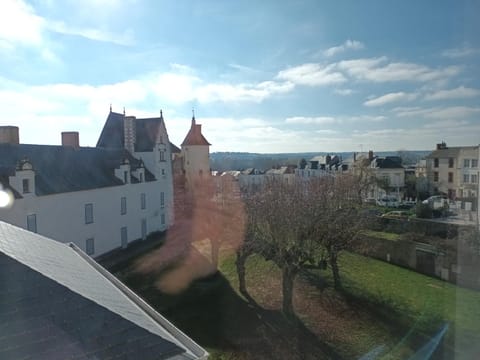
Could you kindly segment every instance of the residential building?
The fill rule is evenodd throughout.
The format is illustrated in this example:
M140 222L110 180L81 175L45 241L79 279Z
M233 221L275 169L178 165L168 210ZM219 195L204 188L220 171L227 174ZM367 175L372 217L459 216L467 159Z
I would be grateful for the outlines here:
M208 353L156 311L116 278L83 252L79 247L72 243L64 244L0 221L0 265L2 272L0 279L1 316L0 337L0 359L114 359L169 359L182 360L207 359Z
M435 150L427 156L427 178L432 188L432 193L446 195L449 199L457 201L462 209L467 210L477 210L479 178L479 146L450 147L444 142L438 144Z
M371 189L371 197L375 199L379 199L386 196L395 197L398 201L404 198L405 176L405 170L402 164L402 159L397 156L389 156L381 157L373 156L373 152L369 152L370 168L377 181Z
M165 230L174 222L173 213L172 154L178 150L169 141L162 112L158 118L138 119L110 111L96 147L80 147L78 132L62 133L62 146L20 144L18 127L0 127L0 184L14 199L10 207L0 208L0 219L7 222L62 242L71 241L90 255L97 256L119 247L125 247L132 241L144 238L151 232Z
M345 172L349 170L349 164L343 161L341 157L337 155L328 155L324 156L323 155L319 156L316 156L306 162L304 167L301 163L295 170L295 176L302 178L319 177L327 175L333 175L339 173Z

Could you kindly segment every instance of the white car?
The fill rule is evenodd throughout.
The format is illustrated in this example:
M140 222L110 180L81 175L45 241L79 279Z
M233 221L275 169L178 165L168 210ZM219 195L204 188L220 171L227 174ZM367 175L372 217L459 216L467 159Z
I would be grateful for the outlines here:
M387 207L391 207L395 208L399 206L399 202L397 198L393 197L386 196L379 199L377 199L377 205Z

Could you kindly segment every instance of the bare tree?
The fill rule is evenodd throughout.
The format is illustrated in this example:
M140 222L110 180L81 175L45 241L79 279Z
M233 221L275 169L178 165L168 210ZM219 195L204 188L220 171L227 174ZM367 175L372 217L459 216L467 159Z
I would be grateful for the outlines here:
M209 239L211 247L211 261L214 268L218 267L219 252L222 246L228 244L228 246L235 249L239 247L244 238L245 222L245 212L243 204L239 196L238 183L233 179L225 177L218 179L211 177L206 177L201 179L197 179L191 195L191 206L192 228L193 237L197 240Z
M312 263L316 253L316 248L319 244L312 238L310 220L306 203L308 196L305 182L298 182L288 183L280 179L269 179L260 191L251 195L246 202L249 222L247 233L250 237L246 244L251 247L244 251L257 251L268 260L272 260L282 271L283 312L290 319L294 319L293 297L294 281L299 272L305 264Z
M311 233L326 251L328 262L331 269L334 282L334 287L337 289L341 288L340 270L338 263L338 258L341 252L345 250L365 251L367 249L366 244L361 243L358 234L365 224L367 219L362 209L359 187L363 185L359 183L356 176L349 174L342 174L335 177L327 177L312 180L309 185L310 203L310 208L309 213L313 216Z

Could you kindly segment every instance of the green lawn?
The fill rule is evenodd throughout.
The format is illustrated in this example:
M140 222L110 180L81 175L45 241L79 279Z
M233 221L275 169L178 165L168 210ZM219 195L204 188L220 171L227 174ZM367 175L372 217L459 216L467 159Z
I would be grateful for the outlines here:
M364 230L362 233L363 235L375 238L393 241L396 241L400 239L401 235L399 234L388 232L380 231L368 230Z
M359 354L363 351L374 348L381 339L390 350L385 358L402 358L410 355L424 343L447 322L450 326L444 345L448 354L455 347L456 358L469 358L470 354L469 349L480 340L480 292L466 289L384 262L350 253L345 253L340 257L341 274L344 287L344 295L350 308L361 308L356 326L349 325L348 332L352 333L348 339L352 343L343 343L344 339L340 336L337 343L333 340L330 344L334 347L341 346L345 349L344 355ZM252 296L260 303L266 304L271 301L272 295L269 291L272 286L272 279L279 278L280 274L275 265L256 256L247 261L247 284L252 290ZM346 307L342 297L331 289L332 279L329 271L310 272L310 285L316 281L323 282L326 289L319 291L315 289L302 287L302 297L312 297L312 304L324 307L324 302L314 300L324 298L339 302L338 307ZM238 289L238 282L232 257L227 257L221 264L220 270L234 288ZM302 309L296 309L308 327L316 326L309 323L310 313L301 313ZM390 236L395 234L375 232L381 236Z
M340 260L345 289L350 294L374 304L382 305L393 312L393 316L397 316L408 325L415 325L416 332L426 334L436 330L445 322L449 323L450 329L447 335L447 343L451 345L455 344L455 349L467 349L480 340L480 292L455 286L449 283L380 261L352 254L344 254Z
M122 270L119 275L124 281L164 315L210 352L213 360L358 358L379 346L384 345L383 359L407 359L416 351L446 322L450 324L445 343L441 345L445 354L451 358L453 345L461 351L454 354L456 359L474 358L475 351L480 351L480 293L462 288L380 261L353 254L346 253L340 258L341 274L344 286L344 292L333 291L330 271L310 271L299 276L295 284L295 310L302 323L300 328L292 327L281 314L281 273L275 265L257 256L250 257L247 262L247 288L255 303L250 302L239 294L234 255L224 254L220 257L219 273L208 278L196 281L184 292L172 295L163 294L157 287L158 281L165 275L153 273L147 276L135 272L133 267ZM190 262L186 267L188 271L195 272L194 264L203 264L206 260L200 253L194 252L196 261Z

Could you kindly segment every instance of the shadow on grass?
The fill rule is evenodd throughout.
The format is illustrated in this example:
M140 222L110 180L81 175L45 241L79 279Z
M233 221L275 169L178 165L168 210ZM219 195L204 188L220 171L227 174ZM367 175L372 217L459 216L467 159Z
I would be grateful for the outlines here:
M142 274L127 270L122 271L122 280L149 303L202 346L222 352L234 353L236 359L340 359L340 355L330 346L319 339L298 319L289 322L280 311L267 310L258 305L250 295L246 294L246 300L237 294L225 277L219 272L204 278L193 281L187 289L178 294L166 294L159 290L158 283L160 274Z
M381 297L372 296L356 289L354 285L344 282L343 286L335 292L348 307L357 314L366 313L378 322L385 324L391 336L400 340L390 350L398 351L402 344L406 344L410 349L418 349L432 339L435 332L443 323L443 319L427 319L420 315L417 319L408 317L396 303L393 299ZM323 292L328 288L334 288L332 284L318 273L313 271L306 270L301 273L301 277L311 285ZM454 352L451 344L446 343L443 337L436 351L432 355L431 359L445 359L454 357ZM335 301L333 297L331 301Z

